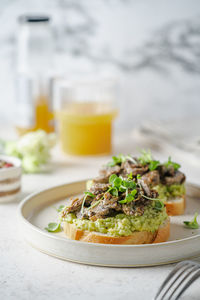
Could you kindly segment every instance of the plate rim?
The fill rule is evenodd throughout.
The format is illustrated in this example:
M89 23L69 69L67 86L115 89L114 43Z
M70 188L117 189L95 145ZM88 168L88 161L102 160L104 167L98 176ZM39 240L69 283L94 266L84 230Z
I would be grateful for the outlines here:
M52 252L48 251L36 246L29 241L25 239L25 240L30 246L39 251L49 256L51 256L57 259L74 263L91 266L104 267L123 268L142 268L146 267L163 266L165 265L177 263L181 261L182 259L176 259L164 262L155 263L135 264L124 264L126 265L121 264L117 265L119 264L95 263L96 262L89 263L91 262L85 262L77 260L64 257L56 254ZM184 260L194 259L199 258L200 254L200 251L199 254L193 256L189 256L186 258L184 258Z
M84 183L89 179L83 179L85 180L71 181L70 182L63 184L57 185L47 188L41 189L27 196L21 201L19 205L17 215L18 213L18 219L22 222L27 226L37 232L47 237L50 237L55 240L62 240L66 242L75 243L79 242L78 243L83 245L87 244L90 247L101 247L108 248L106 247L123 248L137 248L160 247L168 245L180 244L186 242L200 238L200 233L194 236L183 238L178 240L168 241L160 243L145 244L133 245L127 245L109 244L95 243L89 242L85 242L68 239L64 237L54 235L51 233L46 232L38 227L34 225L26 219L23 215L22 211L25 204L32 198L38 195L47 191L63 187L69 185L77 183L78 184ZM200 185L194 184L193 184L189 182L185 184L199 189L200 191Z

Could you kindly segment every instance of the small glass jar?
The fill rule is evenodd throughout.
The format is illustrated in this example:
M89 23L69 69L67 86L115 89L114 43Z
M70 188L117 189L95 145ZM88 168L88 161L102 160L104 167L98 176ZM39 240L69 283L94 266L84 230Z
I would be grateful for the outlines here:
M50 18L47 16L20 16L19 21L17 41L17 77L16 81L17 87L17 107L16 126L19 133L22 134L29 131L40 129L50 132L54 131L51 92L51 80L53 67L54 45L53 33L50 24Z
M56 97L55 102L59 103L56 114L58 121L62 148L65 153L76 155L110 154L112 147L112 124L117 114L115 88L115 82L112 80L100 80L69 81L63 80L58 81L56 85Z

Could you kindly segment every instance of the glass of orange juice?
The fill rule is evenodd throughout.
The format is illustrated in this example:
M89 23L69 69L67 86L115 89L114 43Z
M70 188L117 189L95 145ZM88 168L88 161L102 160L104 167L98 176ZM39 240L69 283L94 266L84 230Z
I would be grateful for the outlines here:
M57 103L59 103L59 109L57 109L56 115L58 120L61 143L61 147L65 153L75 155L84 155L107 154L111 152L112 144L112 125L113 121L117 115L116 101L115 96L115 82L112 80L101 80L67 81L61 80L57 85Z

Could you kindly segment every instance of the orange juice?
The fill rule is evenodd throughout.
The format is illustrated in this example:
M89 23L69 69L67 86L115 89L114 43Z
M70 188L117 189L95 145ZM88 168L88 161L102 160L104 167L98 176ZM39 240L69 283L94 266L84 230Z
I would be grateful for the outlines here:
M70 154L81 155L99 154L110 153L111 149L112 122L117 114L117 110L109 108L105 103L98 103L86 102L84 103L74 103L69 105L62 111L58 112L58 118L60 122L60 129L61 143L63 151Z
M34 111L35 119L34 125L30 127L23 127L17 126L17 130L20 135L24 134L28 132L33 131L40 129L41 129L49 133L54 131L54 127L52 123L53 119L53 113L49 111L48 100L45 96L40 96L37 100L35 106L34 108L33 106Z
M35 111L35 117L36 123L35 121L35 126L34 130L41 129L45 130L48 134L49 133L54 131L54 127L51 123L51 122L53 119L53 113L49 111L48 100L46 97L42 96L38 99L38 100L36 104Z

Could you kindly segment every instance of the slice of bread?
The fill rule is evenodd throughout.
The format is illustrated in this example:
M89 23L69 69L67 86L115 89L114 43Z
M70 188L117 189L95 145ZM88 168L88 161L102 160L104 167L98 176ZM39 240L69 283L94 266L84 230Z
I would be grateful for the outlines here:
M169 200L164 203L166 207L167 214L171 216L180 215L184 214L185 208L186 198L185 200L185 195L181 196L183 197L179 197L172 199Z
M68 238L85 242L97 243L110 244L147 244L164 242L168 240L170 233L170 222L169 217L159 228L158 230L153 233L152 232L144 231L140 231L142 232L136 231L131 234L132 235L126 236L122 236L118 237L108 236L108 235L97 232L84 231L77 228L74 224L69 224L71 223L64 222L64 231Z

